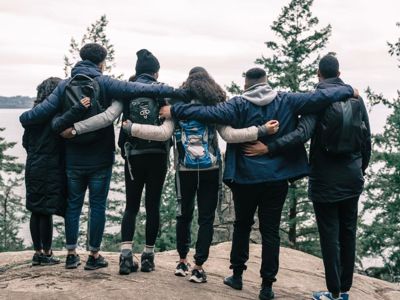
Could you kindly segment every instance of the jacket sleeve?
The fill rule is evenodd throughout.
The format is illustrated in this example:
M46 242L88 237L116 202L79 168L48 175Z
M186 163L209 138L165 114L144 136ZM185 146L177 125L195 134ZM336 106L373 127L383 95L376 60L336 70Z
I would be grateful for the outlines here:
M218 125L217 128L218 132L222 138L223 139L228 143L241 143L255 141L258 139L258 128L255 126L247 127L249 128L236 129L230 126L224 126Z
M123 111L123 104L119 101L113 101L112 105L108 107L105 111L99 114L85 120L73 124L76 131L77 131L77 135L95 131L109 126L120 116Z
M169 140L172 136L174 131L174 122L171 120L166 120L162 125L158 126L133 123L132 125L131 132L132 136L137 137L143 139L155 141L165 141Z
M50 120L59 110L61 106L62 100L62 93L65 85L61 82L55 89L44 101L40 103L30 110L23 113L20 117L20 122L23 126L43 123Z
M362 153L362 170L364 175L365 175L365 171L367 168L369 164L371 156L371 132L370 127L369 118L365 104L362 98L360 96L359 100L361 101L362 117L362 119L365 125L364 131L365 129L364 142L362 148L361 155Z
M240 106L238 102L236 97L228 101L211 106L205 106L197 104L176 104L171 107L171 114L173 118L180 120L180 119L184 120L191 119L207 123L211 123L229 125L234 125L239 120L240 112Z
M325 89L318 89L312 93L286 93L288 100L287 105L292 108L295 113L299 115L315 113L326 107L330 104L336 102L345 100L354 96L354 91L352 87L348 85L343 85L345 86L327 88Z
M87 111L87 109L79 102L73 106L67 111L63 114L59 114L54 117L52 121L52 128L56 133L60 133L66 129L70 127L76 122L82 119L84 115Z
M136 82L128 82L115 79L108 76L100 76L99 81L103 86L105 90L106 97L109 98L126 100L138 97L165 98L170 98L185 99L190 98L187 90L181 89L175 89L167 85L161 84L147 84Z
M268 144L269 155L274 156L282 152L284 152L296 146L301 145L308 141L314 133L316 127L317 119L317 115L305 115L300 118L297 128L291 132L283 136L278 138L274 141Z

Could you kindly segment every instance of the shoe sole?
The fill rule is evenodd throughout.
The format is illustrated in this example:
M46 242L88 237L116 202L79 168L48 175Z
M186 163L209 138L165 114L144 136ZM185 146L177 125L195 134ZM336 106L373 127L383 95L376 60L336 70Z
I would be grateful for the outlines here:
M81 263L76 263L78 264L70 265L66 265L65 268L68 269L74 269L79 268L77 267L81 265Z
M188 273L182 270L175 270L175 271L174 275L180 277L185 277L189 274Z
M39 262L37 263L32 263L31 265L35 267L35 266L39 266L42 264Z
M88 271L95 270L108 267L108 265L104 266L100 266L94 267L85 265L84 270L90 270Z
M233 286L228 283L225 281L223 281L224 284L232 288L233 289L237 290L241 290L244 288L242 286L238 287Z
M275 295L272 295L272 297L268 297L267 299L267 297L263 297L259 296L259 300L271 300L275 298Z
M60 262L45 263L42 262L41 265L46 266L48 266L60 264Z
M207 281L207 280L196 278L198 277L193 276L191 277L190 277L189 281L195 283L206 283Z

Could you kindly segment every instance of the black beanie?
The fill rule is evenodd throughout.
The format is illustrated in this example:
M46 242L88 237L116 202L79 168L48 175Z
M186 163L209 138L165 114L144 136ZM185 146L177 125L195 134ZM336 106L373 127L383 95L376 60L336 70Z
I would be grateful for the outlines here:
M158 72L160 68L160 65L158 60L151 52L146 49L141 49L143 50L139 50L136 54L137 56L137 60L135 68L136 74L137 75L139 75L144 73L153 74Z

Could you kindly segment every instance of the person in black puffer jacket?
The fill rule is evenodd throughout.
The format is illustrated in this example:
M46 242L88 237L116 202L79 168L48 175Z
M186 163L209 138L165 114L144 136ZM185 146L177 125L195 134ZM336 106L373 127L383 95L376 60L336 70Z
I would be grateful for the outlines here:
M61 138L52 131L51 122L41 124L25 126L25 131L23 137L23 146L27 152L27 157L25 174L26 194L26 206L28 210L32 212L30 222L30 229L35 253L32 260L32 265L50 264L59 263L59 259L53 256L51 249L53 226L52 215L64 216L66 205L66 182L63 144ZM43 101L57 86L61 79L54 77L50 77L41 83L37 88L37 96L34 106Z

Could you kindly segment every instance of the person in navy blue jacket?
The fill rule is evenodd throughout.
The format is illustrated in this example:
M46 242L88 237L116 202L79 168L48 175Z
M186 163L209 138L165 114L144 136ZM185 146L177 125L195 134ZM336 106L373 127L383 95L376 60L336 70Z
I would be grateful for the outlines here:
M292 151L275 156L264 155L260 156L248 156L244 155L241 144L227 144L224 181L232 189L235 208L235 218L231 257L231 269L233 269L233 276L225 278L224 283L236 289L242 289L242 273L247 268L245 264L249 256L249 237L254 220L254 212L258 209L259 225L262 238L262 263L261 267L262 287L259 295L260 299L273 299L272 283L276 281L279 263L279 248L280 244L279 229L282 209L288 190L288 180L293 180L307 175L309 171L306 152L303 144L295 146ZM348 85L317 91L313 93L298 93L276 92L268 85L265 71L259 68L253 68L246 72L244 95L235 97L228 101L214 106L202 106L191 104L178 104L162 108L160 112L161 116L179 119L195 119L201 121L229 125L235 128L245 128L250 126L263 124L268 120L279 120L280 128L277 134L260 138L261 142L267 144L292 131L297 127L298 115L317 112L333 102L347 99L358 92Z
M68 186L68 203L65 218L66 246L68 253L66 261L66 268L76 268L80 263L80 259L76 252L77 243L79 232L79 219L83 204L86 189L89 188L90 226L88 234L89 238L88 242L90 254L84 269L91 270L108 266L107 261L99 254L105 223L105 210L114 159L115 141L113 125L103 129L102 134L91 144L80 144L67 141L65 152ZM81 61L76 64L72 70L71 77L81 74L91 77L98 82L107 108L111 103L112 99L126 100L141 96L156 97L174 97L183 98L187 97L186 91L175 89L166 85L157 85L128 82L118 80L102 75L108 50L94 42L83 46L80 52ZM64 91L70 79L66 79L60 82L51 95L31 110L24 113L20 116L20 121L23 126L46 123L63 110ZM74 135L75 129L68 129L65 135ZM60 118L71 117L68 112ZM71 120L73 124L76 120Z

